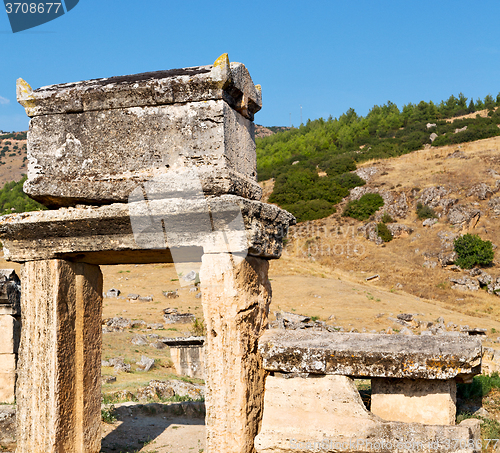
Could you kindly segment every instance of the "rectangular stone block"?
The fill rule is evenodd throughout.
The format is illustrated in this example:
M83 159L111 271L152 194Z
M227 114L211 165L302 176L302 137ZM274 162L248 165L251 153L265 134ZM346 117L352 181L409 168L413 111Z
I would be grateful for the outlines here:
M444 336L418 336L317 332L274 330L267 330L259 342L259 350L262 355L265 370L273 371L341 375L357 377L384 377L422 379L454 379L468 381L481 372L481 341L475 337L463 336L452 337Z
M102 274L97 266L60 260L28 262L22 266L22 336L19 354L17 393L17 453L45 453L49 452L80 453L100 453L101 429L100 390L102 287Z
M0 403L14 403L15 399L16 369L16 355L11 353L0 353Z
M454 380L397 379L371 378L371 412L386 420L413 423L421 423L431 425L454 425L456 414L456 384Z
M214 253L222 251L254 255L272 259L280 257L283 241L289 226L295 223L295 218L289 213L275 206L231 195L216 197L185 199L163 199L129 204L119 203L98 207L62 208L55 210L8 215L0 218L0 239L4 246L4 255L7 260L17 261L62 258L95 264L173 262L172 253L176 253L176 262L199 261L203 252Z
M265 385L264 410L261 429L255 440L256 453L303 453L315 451L336 453L341 452L371 453L375 451L397 453L421 452L426 453L436 452L477 453L481 452L479 420L465 420L457 426L443 426L396 422L382 420L366 409L354 384L352 379L346 376L324 376L304 378L297 377L287 379L274 376L267 377Z
M190 377L204 379L205 375L204 356L204 346L187 346L175 347L171 346L170 349L171 358L175 367L177 374Z
M17 101L25 107L27 115L31 117L46 115L83 112L133 107L163 105L214 100L224 100L233 108L252 121L253 115L262 108L261 87L254 85L247 69L242 63L230 62L227 54L223 54L211 65L175 69L106 78L48 86L33 90L22 78L17 81Z
M171 105L136 107L84 112L70 115L62 114L39 116L31 119L28 137L28 177L23 190L32 198L48 206L72 206L76 204L107 204L115 202L126 202L135 188L148 181L161 178L170 182L171 187L176 185L174 177L168 178L178 167L196 167L203 192L210 195L234 194L253 199L260 199L261 190L256 181L256 158L253 123L234 110L222 99Z
M13 404L15 401L15 395L16 375L15 371L6 373L4 372L0 372L0 403L4 403Z
M28 179L23 189L29 196L50 207L126 202L131 192L143 183L164 176L173 175L178 167L192 167L197 169L204 193L209 195L232 194L259 200L262 192L256 181L256 159L253 116L262 106L260 86L255 86L247 69L240 63L230 63L227 54L223 54L213 65L179 69L42 87L34 91L20 78L17 85L17 98L32 119L28 136Z
M20 328L19 323L13 316L5 315L0 315L0 354L16 354L18 349L19 343ZM0 370L1 373L1 367Z

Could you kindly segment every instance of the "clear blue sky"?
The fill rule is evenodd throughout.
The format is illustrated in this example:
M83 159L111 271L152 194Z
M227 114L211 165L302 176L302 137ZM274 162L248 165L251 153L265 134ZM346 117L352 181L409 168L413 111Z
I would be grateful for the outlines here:
M256 116L256 122L265 125L288 125L290 112L294 126L300 123L300 104L303 108L303 118L337 117L351 107L364 116L374 104L383 104L389 99L398 105L423 100L437 101L462 92L468 97L483 97L489 93L495 96L500 90L500 0L477 1L375 1L371 0L287 1L272 0L248 2L221 1L117 0L81 0L74 9L58 19L28 31L13 34L2 4L0 10L0 130L27 130L28 120L15 98L15 79L22 77L35 88L50 84L212 63L221 53L228 52L231 61L243 62L249 69L255 83L262 84L264 107Z

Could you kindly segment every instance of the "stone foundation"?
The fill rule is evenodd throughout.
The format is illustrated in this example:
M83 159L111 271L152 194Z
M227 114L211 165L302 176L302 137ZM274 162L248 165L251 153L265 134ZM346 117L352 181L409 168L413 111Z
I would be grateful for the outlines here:
M468 419L456 426L444 426L394 422L386 421L367 411L351 378L344 376L321 376L305 378L296 377L287 379L270 376L266 381L262 427L255 441L256 451L260 453L308 453L312 451L370 453L377 451L396 453L407 453L415 451L426 453L441 451L460 453L480 453L480 420ZM474 442L479 448L466 446Z

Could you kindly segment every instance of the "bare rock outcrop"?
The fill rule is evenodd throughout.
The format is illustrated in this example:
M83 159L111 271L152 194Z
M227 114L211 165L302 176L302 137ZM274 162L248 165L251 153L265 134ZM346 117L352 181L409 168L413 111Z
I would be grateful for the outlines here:
M486 184L483 182L473 185L467 194L467 196L474 196L478 198L480 200L485 200L489 198L493 195L494 191Z
M449 211L448 216L448 221L453 225L461 225L466 227L475 226L479 220L481 216L481 211L478 209L469 205L460 204L455 206Z

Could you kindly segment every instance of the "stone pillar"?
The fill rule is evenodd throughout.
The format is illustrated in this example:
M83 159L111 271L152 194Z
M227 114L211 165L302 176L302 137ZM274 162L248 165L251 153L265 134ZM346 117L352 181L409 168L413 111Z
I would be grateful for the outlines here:
M19 355L17 395L17 453L100 453L101 430L100 398L101 326L102 298L102 275L98 266L59 260L25 262L22 268L22 329Z
M271 296L271 286L268 279L268 260L249 256L244 259L225 253L203 254L200 276L202 287L202 302L207 331L205 350L207 453L254 453L254 439L259 431L262 418L265 374L260 356L257 350L259 337L266 326Z

